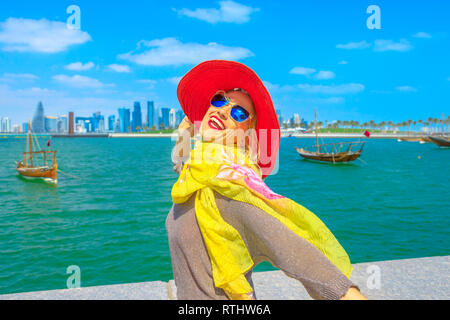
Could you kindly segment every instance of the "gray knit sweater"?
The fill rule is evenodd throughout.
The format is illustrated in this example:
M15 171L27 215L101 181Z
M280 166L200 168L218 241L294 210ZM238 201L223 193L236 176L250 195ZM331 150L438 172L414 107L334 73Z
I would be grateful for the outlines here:
M304 239L300 237L275 218L255 206L227 198L215 192L216 203L224 220L239 232L256 266L260 261L268 261L274 266L280 269L287 275L300 281L313 299L340 299L353 284L349 279L314 246ZM228 299L223 290L215 287L212 275L211 263L197 221L195 213L195 193L189 200L182 204L174 204L168 215L166 222L166 228L168 233L173 272L178 299ZM245 275L252 287L251 270ZM256 298L259 293L253 292Z

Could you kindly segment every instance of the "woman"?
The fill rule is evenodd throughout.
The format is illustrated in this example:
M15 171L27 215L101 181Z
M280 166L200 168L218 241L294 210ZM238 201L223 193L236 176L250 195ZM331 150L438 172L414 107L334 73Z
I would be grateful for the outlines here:
M263 179L276 169L276 161L280 141L278 120L269 94L260 79L251 69L237 62L218 60L202 62L186 74L179 83L177 92L180 103L186 116L179 128L180 137L173 153L174 170L181 174L172 189L173 206L166 220L173 271L179 299L256 299L251 276L252 270L260 261L268 261L288 275L302 282L311 297L318 299L365 299L348 278L352 269L348 256L331 233L315 215L297 203L273 192L264 184ZM191 152L190 138L195 135L198 130L201 137Z

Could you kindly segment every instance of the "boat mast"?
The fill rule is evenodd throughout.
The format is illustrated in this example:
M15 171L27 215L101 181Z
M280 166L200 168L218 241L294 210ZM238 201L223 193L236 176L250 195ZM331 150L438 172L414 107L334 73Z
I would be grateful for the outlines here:
M33 159L32 142L31 125L31 121L29 121L28 124L28 136L29 146L30 160L30 164L32 168L33 166Z
M319 151L318 139L317 124L317 120L316 109L314 109L315 115L315 125L316 141L316 152L318 155Z

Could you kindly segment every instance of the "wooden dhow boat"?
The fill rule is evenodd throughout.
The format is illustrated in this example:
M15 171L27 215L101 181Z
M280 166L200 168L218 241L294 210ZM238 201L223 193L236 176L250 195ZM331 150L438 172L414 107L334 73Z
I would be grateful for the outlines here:
M57 171L58 166L56 158L56 150L41 151L37 139L32 135L31 128L31 124L29 121L28 130L28 134L26 144L26 150L23 154L23 161L16 162L16 170L22 177L34 179L41 179L50 183L57 184ZM33 137L39 150L37 151L33 151ZM51 164L48 163L49 155L51 158Z
M399 142L405 141L410 142L430 142L430 140L425 136L411 136L409 137L401 137L396 140Z
M365 141L341 142L337 143L319 144L318 142L317 121L316 110L315 112L315 125L316 141L316 145L309 150L302 148L296 148L297 152L305 159L314 160L324 162L340 163L352 161L360 157L365 143ZM330 148L331 152L326 151Z
M450 137L442 136L428 136L427 138L432 142L439 146L444 147L450 147Z

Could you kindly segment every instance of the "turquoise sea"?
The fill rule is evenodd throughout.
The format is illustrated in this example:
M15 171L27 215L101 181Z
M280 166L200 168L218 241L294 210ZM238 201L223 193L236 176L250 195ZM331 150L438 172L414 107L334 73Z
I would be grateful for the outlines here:
M67 266L78 265L81 271L81 286L88 286L173 279L165 223L166 216L171 206L170 190L177 177L172 170L170 154L174 142L167 138L93 138L53 139L52 146L58 150L58 162L61 170L82 179L76 179L60 174L58 187L39 181L27 181L17 176L14 161L19 160L24 149L24 139L0 139L0 294L18 292L66 288ZM351 164L333 165L303 161L293 148L315 144L313 139L282 138L280 152L279 172L265 181L272 190L296 201L311 210L323 220L348 252L353 263L450 254L449 201L450 149L442 149L433 144L368 139L361 159ZM257 266L257 271L274 269L268 264ZM40 144L45 145L45 138Z

